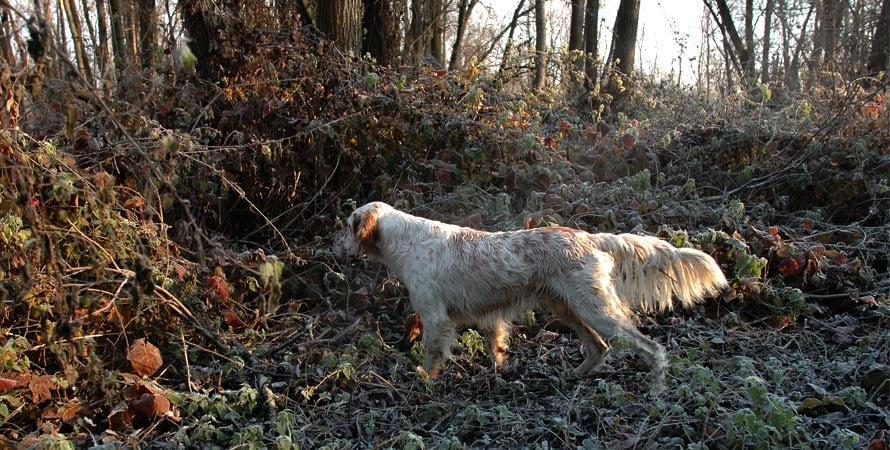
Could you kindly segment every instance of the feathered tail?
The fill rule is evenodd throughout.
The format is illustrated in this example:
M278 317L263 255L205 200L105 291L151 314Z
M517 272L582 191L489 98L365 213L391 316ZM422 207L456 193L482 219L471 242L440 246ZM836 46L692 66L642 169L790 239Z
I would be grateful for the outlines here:
M600 242L600 248L610 253L613 257L615 264L612 273L618 295L627 306L647 312L670 310L675 307L675 298L682 307L689 307L706 298L717 294L728 285L727 281L720 267L712 257L698 250L686 248L676 248L658 238L626 234L609 236Z

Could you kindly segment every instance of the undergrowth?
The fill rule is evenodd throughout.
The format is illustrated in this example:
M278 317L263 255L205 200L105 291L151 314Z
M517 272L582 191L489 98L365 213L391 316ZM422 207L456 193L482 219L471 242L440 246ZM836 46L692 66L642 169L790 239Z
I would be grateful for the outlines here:
M554 93L506 92L497 78L474 69L446 74L426 68L396 70L342 54L309 31L265 33L223 22L231 48L255 47L256 53L226 52L224 81L214 85L183 74L173 62L121 79L117 94L105 99L33 94L34 119L0 133L0 425L5 444L47 448L178 445L260 448L437 448L526 447L857 448L890 427L887 380L890 237L890 134L881 90L850 83L845 90L767 104L705 98L642 83L634 116L581 112ZM404 336L411 328L406 292L377 266L363 261L346 266L330 257L328 240L354 205L380 198L415 214L492 231L562 224L595 232L635 232L655 234L679 247L694 246L712 254L731 280L731 290L706 306L644 320L643 328L670 348L673 378L664 397L643 395L648 379L618 341L597 379L577 380L565 375L582 358L575 337L542 315L526 314L513 337L515 370L504 378L491 373L479 333L463 330L443 380L430 383L416 374L420 344Z

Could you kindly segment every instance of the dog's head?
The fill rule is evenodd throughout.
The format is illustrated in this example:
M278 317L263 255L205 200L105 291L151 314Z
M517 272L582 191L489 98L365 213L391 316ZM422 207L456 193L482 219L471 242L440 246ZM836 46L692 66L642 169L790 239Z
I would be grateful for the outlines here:
M379 245L381 234L379 227L379 222L382 216L392 209L388 204L380 202L372 202L356 209L347 220L346 227L339 232L335 238L332 250L335 257L342 258L351 256L364 255L374 257L379 255Z

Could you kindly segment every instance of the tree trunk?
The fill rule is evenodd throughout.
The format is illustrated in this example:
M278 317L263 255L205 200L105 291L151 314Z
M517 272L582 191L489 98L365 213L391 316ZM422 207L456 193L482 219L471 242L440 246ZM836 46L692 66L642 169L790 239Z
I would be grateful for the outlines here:
M774 0L766 0L764 19L763 46L762 54L761 81L763 83L769 83L770 53L772 23L772 19L774 4Z
M744 75L746 80L746 84L750 86L754 84L755 64L754 33L754 28L753 19L754 13L753 0L745 0L744 23L744 37L745 47L749 53L749 57L743 61L744 67Z
M720 29L729 45L726 45L727 56L733 63L741 79L749 80L746 70L754 65L750 63L752 53L751 49L747 48L743 42L735 26L732 15L726 0L716 0L716 4L719 12L719 18L707 0L704 2L717 22Z
M130 60L125 42L125 38L123 20L123 9L122 0L109 0L112 36L112 52L114 56L114 60L115 66L118 72L122 72L127 66Z
M535 62L535 74L533 84L534 89L539 90L543 89L546 84L546 66L547 62L546 55L546 19L545 0L535 0L535 23L536 27Z
M147 69L153 66L155 49L157 44L157 35L158 27L155 0L141 0L137 2L138 7L137 12L139 28L139 43L141 64L143 69Z
M391 65L396 63L399 55L400 39L398 17L397 11L405 6L404 1L394 0L365 0L364 6L363 29L367 31L362 46L362 53L370 54L380 65Z
M415 64L423 60L430 45L430 39L428 29L430 21L428 14L428 7L427 0L411 0L411 19L406 38L406 44L405 55L411 55L412 59Z
M185 30L188 38L188 46L196 58L196 71L199 77L212 82L219 78L219 67L212 57L210 43L214 35L214 28L211 26L209 4L201 0L184 0L179 3L180 12Z
M85 47L82 34L82 28L76 6L73 0L62 0L71 33L74 50L78 68L85 79L91 84L93 79L89 61Z
M97 66L103 77L109 66L110 55L108 49L109 38L108 31L108 15L105 0L96 0L97 18L97 28L98 40L95 51L96 52Z
M890 0L883 0L872 41L871 52L869 59L868 70L873 75L890 70Z
M463 65L462 58L462 47L465 33L469 22L469 18L472 13L473 8L477 5L478 0L460 0L458 6L457 28L455 34L455 41L452 50L448 68L450 70L456 70Z
M13 35L12 28L13 21L10 12L9 14L10 5L3 5L0 14L3 17L0 17L0 56L8 65L12 66L16 65L12 44Z
M621 0L615 21L613 41L613 56L612 60L619 72L628 77L632 77L635 63L635 54L639 15L640 5L640 0Z
M584 51L584 30L585 0L571 0L571 7L570 24L568 46L570 57L574 57L574 64L578 70L583 70L585 63L585 57L577 57L573 53L576 51Z
M443 67L445 67L445 12L442 0L430 0L430 11L431 15L430 34L430 48L429 53L436 62Z
M318 28L337 44L339 48L345 52L352 52L357 55L361 52L362 24L362 14L363 10L361 0L328 0L318 2L316 18Z
M585 11L584 30L584 40L586 87L591 90L596 86L598 79L598 40L599 0L587 0Z

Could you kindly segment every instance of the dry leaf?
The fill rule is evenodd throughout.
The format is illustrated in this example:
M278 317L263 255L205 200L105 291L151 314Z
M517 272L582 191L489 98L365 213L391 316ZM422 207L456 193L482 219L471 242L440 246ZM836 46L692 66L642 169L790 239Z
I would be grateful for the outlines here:
M32 394L32 400L34 404L39 404L52 398L50 390L58 388L52 380L52 376L48 375L42 375L38 377L31 377L29 388Z
M171 403L165 394L158 394L144 393L141 397L131 402L132 409L138 414L146 418L150 419L167 414L171 409Z
M134 371L141 376L151 376L160 368L163 363L160 353L157 347L152 344L147 342L143 339L138 339L133 343L128 352L127 359L130 361Z

